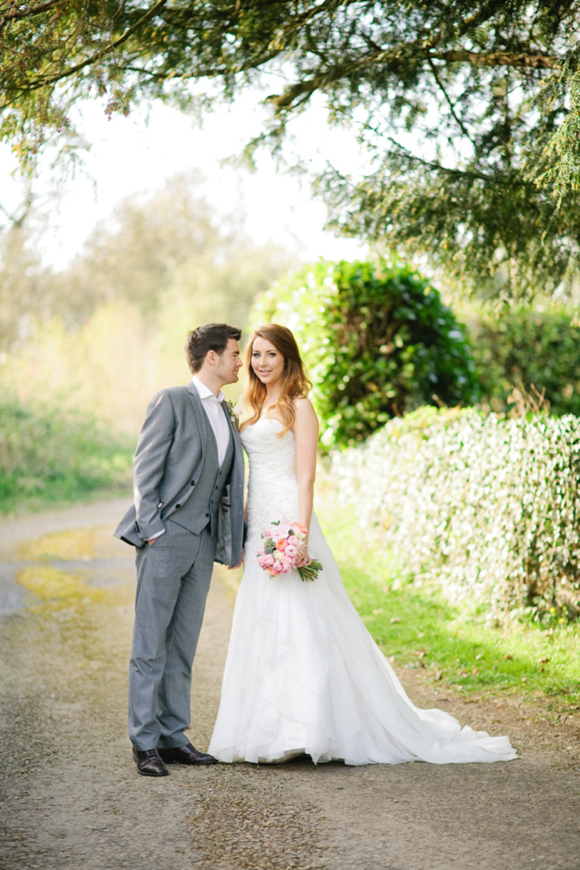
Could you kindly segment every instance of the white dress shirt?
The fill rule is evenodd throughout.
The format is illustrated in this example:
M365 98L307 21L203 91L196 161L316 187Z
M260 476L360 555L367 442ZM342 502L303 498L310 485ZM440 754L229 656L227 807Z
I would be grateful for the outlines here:
M192 381L200 397L205 412L210 424L215 437L217 447L219 468L221 468L227 451L230 439L230 428L222 407L222 403L225 397L221 391L216 395L194 375Z

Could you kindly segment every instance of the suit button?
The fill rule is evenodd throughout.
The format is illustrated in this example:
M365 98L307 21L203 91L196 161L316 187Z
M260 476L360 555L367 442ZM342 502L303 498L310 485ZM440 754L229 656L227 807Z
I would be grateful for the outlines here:
M195 486L195 482L193 479L191 482L191 486Z
M205 516L208 517L211 515L208 513L206 513Z
M176 504L175 507L175 509L179 509L181 506L180 504Z

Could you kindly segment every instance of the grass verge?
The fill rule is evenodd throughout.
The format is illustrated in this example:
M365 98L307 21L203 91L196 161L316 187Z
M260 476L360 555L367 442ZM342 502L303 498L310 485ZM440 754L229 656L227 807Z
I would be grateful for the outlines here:
M328 496L318 507L325 534L339 564L345 585L352 600L370 632L385 654L398 665L420 667L429 679L448 685L460 692L486 694L517 693L547 698L555 707L580 705L580 626L555 624L547 629L531 623L515 622L507 628L490 627L472 616L468 617L444 599L437 589L416 586L396 562L361 545L357 535L358 523L343 507L339 511Z
M44 405L24 406L16 400L2 400L0 404L0 514L10 514L51 507L123 491L127 492L130 487L133 442L114 433L104 424L92 417L75 411L55 409Z

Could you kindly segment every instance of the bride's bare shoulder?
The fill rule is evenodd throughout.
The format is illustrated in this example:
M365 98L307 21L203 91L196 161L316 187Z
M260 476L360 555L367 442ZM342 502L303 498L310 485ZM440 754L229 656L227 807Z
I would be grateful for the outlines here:
M313 406L310 400L306 397L297 397L293 399L296 418L296 423L300 425L318 425L317 417Z

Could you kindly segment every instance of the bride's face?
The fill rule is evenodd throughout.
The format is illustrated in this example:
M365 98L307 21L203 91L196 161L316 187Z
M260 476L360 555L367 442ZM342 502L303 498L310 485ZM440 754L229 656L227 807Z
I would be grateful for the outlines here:
M284 369L284 357L271 342L261 337L256 337L252 346L251 365L253 370L262 383L270 387L274 386L281 379Z

